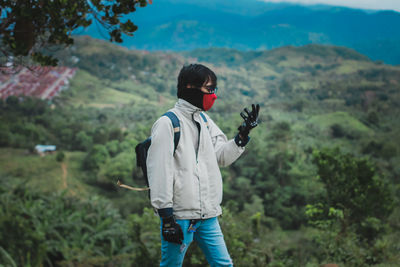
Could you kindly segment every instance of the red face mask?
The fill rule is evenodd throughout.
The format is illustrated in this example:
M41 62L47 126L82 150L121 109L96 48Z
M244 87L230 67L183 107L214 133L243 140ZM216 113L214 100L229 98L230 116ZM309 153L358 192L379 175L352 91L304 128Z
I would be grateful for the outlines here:
M210 109L212 108L210 107L212 107L214 103L217 98L216 94L204 94L203 97L203 109L206 111Z

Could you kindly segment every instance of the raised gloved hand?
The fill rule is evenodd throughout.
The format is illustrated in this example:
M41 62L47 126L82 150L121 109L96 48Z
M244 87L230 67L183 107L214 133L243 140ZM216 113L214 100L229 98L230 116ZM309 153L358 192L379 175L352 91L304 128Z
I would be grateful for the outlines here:
M238 135L240 139L237 143L239 144L237 145L243 146L247 143L249 138L248 135L251 129L255 128L258 124L258 119L260 107L259 104L255 105L256 104L252 104L252 109L251 113L246 107L244 110L245 111L240 113L241 116L244 120L244 122L238 127L239 133Z
M178 223L177 224L173 215L170 216L162 218L162 235L166 241L178 244L182 244L183 239L184 239L182 230L179 224Z

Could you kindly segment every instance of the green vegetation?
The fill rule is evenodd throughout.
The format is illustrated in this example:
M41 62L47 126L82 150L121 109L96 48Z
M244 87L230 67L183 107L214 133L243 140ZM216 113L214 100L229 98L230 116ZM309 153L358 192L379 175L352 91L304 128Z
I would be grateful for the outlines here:
M315 125L316 127L320 127L322 131L330 131L332 136L340 138L345 137L352 139L354 139L360 136L368 136L373 134L373 131L364 124L355 118L350 115L346 112L335 112L327 114L313 116L309 121Z
M314 162L318 168L318 174L326 190L326 195L313 205L307 205L306 213L310 220L310 224L325 231L320 239L314 240L322 247L333 245L338 247L323 254L319 257L354 266L372 265L382 262L387 252L388 247L381 245L382 235L387 229L388 217L393 210L393 201L391 193L385 179L376 175L376 170L367 159L358 159L349 154L341 154L339 149L323 151L314 151ZM357 246L347 246L349 241ZM336 235L336 240L331 239Z
M146 192L133 192L115 187L116 180L136 186L146 186L135 164L134 146L148 136L153 122L174 104L176 76L182 65L195 57L216 71L218 78L218 100L209 114L229 138L233 137L241 120L239 113L244 107L256 102L261 104L261 123L251 134L251 140L241 158L230 167L222 169L224 185L223 216L220 220L229 250L236 266L319 266L326 263L335 263L341 266L395 266L400 260L399 246L400 230L400 145L397 141L399 133L400 68L375 63L349 49L323 46L285 47L270 51L244 52L226 49L211 49L175 54L130 51L86 38L80 38L75 47L62 52L59 57L65 65L79 68L69 88L50 103L35 99L10 97L0 103L0 262L11 266L30 265L69 266L155 266L160 258L159 219L152 212ZM206 260L195 244L189 250L184 263L188 266L206 266ZM41 157L34 153L34 146L39 143L56 145L59 152Z

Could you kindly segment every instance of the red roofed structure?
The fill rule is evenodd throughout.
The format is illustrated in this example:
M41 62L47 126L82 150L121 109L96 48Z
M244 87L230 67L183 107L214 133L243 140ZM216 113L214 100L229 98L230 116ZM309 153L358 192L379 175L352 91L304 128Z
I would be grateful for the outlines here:
M44 99L51 99L69 84L69 80L75 75L76 68L60 67L36 67L31 70L25 68L13 75L0 73L0 98L5 99L10 96L29 96Z

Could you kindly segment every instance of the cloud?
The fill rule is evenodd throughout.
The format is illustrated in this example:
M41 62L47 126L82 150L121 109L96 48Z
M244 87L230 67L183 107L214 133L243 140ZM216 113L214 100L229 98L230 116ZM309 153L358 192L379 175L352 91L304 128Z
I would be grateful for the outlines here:
M394 10L400 12L400 0L262 0L265 2L271 2L278 3L285 2L305 4L324 4L336 6L344 6L354 8L368 9L379 10Z

